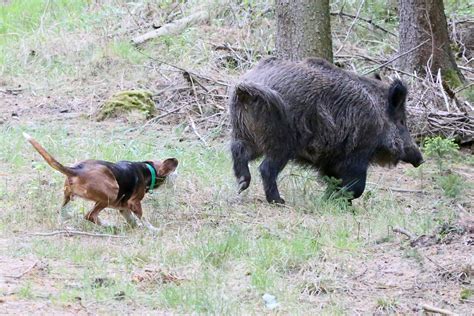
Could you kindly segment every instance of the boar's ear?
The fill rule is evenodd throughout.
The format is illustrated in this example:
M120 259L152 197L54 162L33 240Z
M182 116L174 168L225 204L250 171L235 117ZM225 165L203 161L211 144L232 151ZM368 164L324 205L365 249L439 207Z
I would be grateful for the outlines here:
M377 72L373 74L373 78L377 80L382 81L382 79L379 73Z
M392 112L396 110L401 109L404 104L406 99L407 93L408 92L406 86L399 80L395 80L391 85L389 89L388 102L389 100L389 108Z

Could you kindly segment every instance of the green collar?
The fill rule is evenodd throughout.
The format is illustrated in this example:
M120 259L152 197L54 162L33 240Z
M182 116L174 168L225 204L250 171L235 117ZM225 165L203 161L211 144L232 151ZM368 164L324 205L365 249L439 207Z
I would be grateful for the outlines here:
M148 192L152 191L155 187L156 181L156 172L155 167L148 163L145 163L145 164L149 170L151 174L151 183Z

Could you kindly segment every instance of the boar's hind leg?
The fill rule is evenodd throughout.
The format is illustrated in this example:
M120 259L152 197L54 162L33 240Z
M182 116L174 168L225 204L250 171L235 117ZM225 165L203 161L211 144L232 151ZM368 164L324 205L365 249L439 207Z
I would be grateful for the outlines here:
M239 187L238 193L240 193L248 188L251 180L251 176L248 164L250 160L254 159L254 152L251 147L244 142L239 140L234 140L231 145L231 149L233 161L233 165L234 173L237 179Z
M277 159L269 157L266 157L259 167L259 168L263 182L266 198L269 203L273 203L284 204L285 202L280 196L277 185L276 180L278 175L288 162L289 158L279 158Z

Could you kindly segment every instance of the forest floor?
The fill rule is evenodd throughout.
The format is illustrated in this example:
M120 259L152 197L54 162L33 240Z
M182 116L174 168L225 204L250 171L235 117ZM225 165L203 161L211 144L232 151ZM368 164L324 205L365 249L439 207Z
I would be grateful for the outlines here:
M243 36L248 29L263 29L268 21L260 16L258 21L239 12L243 26L233 28L217 23L154 43L139 52L122 39L114 41L96 29L90 32L98 11L107 13L106 18L116 22L119 16L124 29L136 22L129 15L145 11L142 7L114 11L105 5L103 9L90 5L79 21L87 26L77 28L75 12L84 8L55 9L57 24L48 22L40 5L38 15L46 26L15 43L0 41L3 56L0 98L0 314L189 314L193 313L230 314L347 315L421 314L431 307L442 308L460 315L472 315L474 308L474 162L471 149L463 149L455 157L444 160L450 174L440 173L435 160L429 159L418 169L402 164L390 169L371 167L366 192L349 207L337 200L323 200L325 186L314 171L289 164L279 178L280 190L287 203L284 207L266 204L257 168L258 162L252 163L253 183L245 193L237 196L229 152L224 85L207 93L216 95L206 102L196 97L196 87L189 85L176 68L159 65L144 56L143 52L201 74L231 81L255 62L252 57L237 68L219 69L223 58L206 45L219 42L222 36L264 51L268 44L265 34L255 34L251 40ZM59 222L57 212L62 200L63 176L49 167L23 138L22 131L31 134L60 161L68 165L86 159L139 161L175 157L180 161L177 179L144 199L144 214L160 231L154 234L144 229L131 229L115 210L105 210L100 216L115 224L115 229L103 228L85 221L82 217L92 205L79 199L72 202L70 208L73 218L66 222ZM154 92L159 111L168 115L163 120L145 121L140 117L121 117L98 122L94 116L100 104L115 91L146 87ZM170 87L187 91L186 99L170 91ZM67 12L67 22L75 25L72 32L60 17ZM59 231L82 231L91 235L63 234ZM263 13L266 1L261 1L256 8ZM114 28L113 34L128 35ZM189 111L179 110L183 105L191 107Z
M242 313L336 314L397 313L408 314L418 312L424 303L469 316L473 309L474 222L472 201L474 172L472 157L465 153L451 167L463 178L463 191L454 199L445 196L434 180L435 166L431 160L418 170L404 164L391 169L371 168L368 188L363 197L355 201L353 210L334 202L321 200L324 186L318 182L315 172L289 165L280 178L279 185L288 204L282 208L265 203L257 171L253 164L254 182L246 194L237 197L226 138L204 145L191 133L183 133L178 127L156 124L144 131L136 125L115 121L99 122L61 112L63 107L31 110L37 103L33 97L14 96L9 100L18 104L15 108L9 103L0 110L12 117L1 125L0 198L2 202L0 217L0 309L8 314L29 313L135 313L167 312ZM145 200L145 215L162 231L156 236L145 230L129 228L115 210L105 211L101 215L117 225L116 231L97 227L83 220L83 215L91 205L79 200L72 203L73 220L63 224L58 221L57 211L61 202L63 177L48 166L21 136L23 130L33 135L61 161L68 164L89 158L112 160L143 160L155 158L177 157L181 162L175 183L154 193ZM58 231L64 229L117 235L122 238L53 235L44 237L33 234ZM406 236L392 232L393 227L402 227L422 238L411 245ZM273 312L267 308L262 297L265 293L274 295L280 305ZM23 112L21 106L31 109Z

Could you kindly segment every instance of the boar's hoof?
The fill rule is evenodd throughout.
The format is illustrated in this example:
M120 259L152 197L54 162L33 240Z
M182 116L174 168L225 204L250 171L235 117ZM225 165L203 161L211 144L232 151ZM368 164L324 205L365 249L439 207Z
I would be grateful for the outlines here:
M285 204L285 200L281 198L277 198L275 199L267 199L268 202L272 204L279 204L283 205Z
M245 177L241 177L239 180L239 185L238 194L239 194L248 188L250 184L250 179L249 179Z

